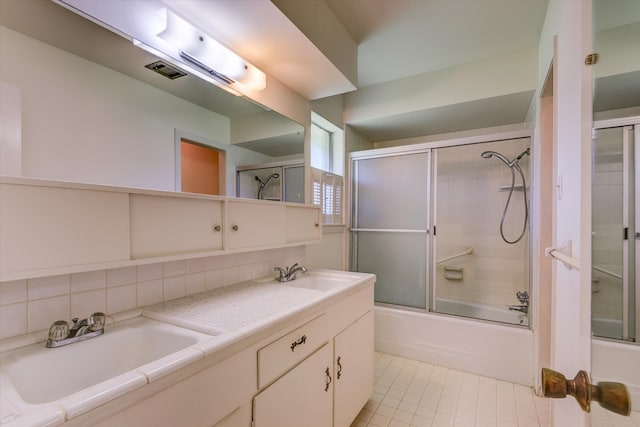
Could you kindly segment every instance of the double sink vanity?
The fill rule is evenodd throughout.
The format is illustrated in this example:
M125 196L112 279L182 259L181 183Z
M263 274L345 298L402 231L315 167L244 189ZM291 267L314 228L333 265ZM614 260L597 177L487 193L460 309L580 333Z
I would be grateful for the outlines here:
M67 324L65 319L50 319L54 324L49 333L52 348L45 348L46 331L36 331L0 340L0 426L145 426L226 427L349 426L371 395L374 379L373 288L375 275L283 266L271 275L118 313L94 313L92 317ZM263 250L315 243L321 239L320 212L317 206L29 179L1 177L0 182L0 225L3 235L0 250L0 282ZM64 345L85 333L93 337Z
M307 426L349 426L370 396L373 386L373 274L315 270L284 283L268 277L160 303L107 319L103 335L57 348L46 348L43 341L0 352L0 397L6 410L15 413L5 426L212 426Z

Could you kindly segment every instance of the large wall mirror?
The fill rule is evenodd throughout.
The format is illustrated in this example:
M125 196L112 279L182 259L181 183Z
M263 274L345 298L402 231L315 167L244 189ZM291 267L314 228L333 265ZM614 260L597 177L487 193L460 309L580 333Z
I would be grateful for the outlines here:
M180 190L176 145L182 137L192 143L221 152L225 168L220 195L236 196L236 169L252 165L304 162L304 130L303 126L242 96L237 96L193 75L177 76L170 63L156 63L159 58L133 45L131 41L49 0L2 0L0 17L2 49L1 68L2 94L11 97L20 110L16 118L3 118L3 125L12 120L11 125L20 130L21 151L15 162L21 176L173 191ZM255 179L255 195L245 193L243 197L256 197L261 183Z
M640 166L640 2L633 0L593 0L594 52L598 54L598 61L593 67L594 88L593 99L594 125L592 147L593 152L592 175L592 334L592 382L605 380L626 383L631 397L631 406L635 411L640 405L640 300ZM614 424L613 415L595 411L592 419L595 426Z
M640 119L640 1L611 1L594 0L594 52L598 53L599 61L593 68L594 84L593 106L595 126L593 142L593 211L592 332L596 336L633 342L640 342L640 308L637 278L638 257L636 233L640 230L640 224L636 224L639 201L637 195L640 187L636 187L637 176L640 172L637 162L638 156L637 125Z

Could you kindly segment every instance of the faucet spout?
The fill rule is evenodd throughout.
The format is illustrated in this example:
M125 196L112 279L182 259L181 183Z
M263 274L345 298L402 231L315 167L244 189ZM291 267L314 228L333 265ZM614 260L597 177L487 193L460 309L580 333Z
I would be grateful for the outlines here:
M528 314L528 305L509 305L508 308L511 311L517 311L521 312L525 314Z
M106 317L104 313L96 312L87 318L80 320L77 318L72 319L73 323L70 327L66 321L57 321L52 324L49 330L49 336L46 345L47 348L54 348L95 337L103 334Z
M273 270L279 272L279 277L276 278L280 282L288 282L296 279L297 274L301 273L305 273L308 271L306 267L300 266L296 263L289 267L279 268L281 267L275 267Z

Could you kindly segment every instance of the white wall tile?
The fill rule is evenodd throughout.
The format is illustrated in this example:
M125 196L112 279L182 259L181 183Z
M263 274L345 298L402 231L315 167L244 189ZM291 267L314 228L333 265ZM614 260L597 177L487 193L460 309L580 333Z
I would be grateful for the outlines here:
M21 335L27 333L27 304L23 302L22 303L12 304L3 306L0 312L0 339Z
M183 261L177 261L167 262L163 264L163 277L171 277L180 275L184 275L186 272L186 261L182 260Z
M221 255L219 256L215 256L207 258L206 259L206 270L216 270L222 268L222 257Z
M223 286L222 269L216 270L210 270L205 273L205 289L210 290L218 288Z
M133 309L137 307L137 288L135 284L131 285L109 288L107 289L106 312L108 314L118 313L123 311Z
M169 300L186 296L186 289L185 276L176 276L174 277L170 277L164 278L163 283L164 301Z
M81 292L100 289L104 289L106 286L106 270L100 270L98 271L76 273L71 275L71 292Z
M74 318L76 317L81 319L86 318L95 312L106 312L106 290L95 290L93 291L75 293L71 295L71 317Z
M234 284L239 283L238 276L238 267L236 266L232 266L230 267L225 267L222 271L222 282L223 286L226 286Z
M12 304L20 302L23 302L27 300L27 280L15 280L17 281L12 281L0 283L0 305Z
M161 279L163 276L163 268L162 264L150 264L146 265L141 265L137 267L137 281L140 282L158 279Z
M196 258L194 259L190 259L186 261L186 274L192 273L203 272L207 270L208 258Z
M138 306L142 307L153 304L159 303L163 301L163 281L159 279L160 280L155 280L138 283L137 288L137 294Z
M48 329L53 322L59 320L70 320L69 296L60 296L56 297L43 299L28 302L28 332L38 331Z
M203 270L203 272L197 272L199 273L188 274L186 277L186 294L191 295L205 291L205 282L206 274Z
M107 270L107 286L111 287L115 286L119 286L136 283L137 277L137 271L135 266L127 267Z
M238 283L246 282L247 281L252 279L253 268L252 264L246 264L238 266Z
M52 276L40 278L30 279L27 281L28 291L28 296L29 300L33 300L46 298L63 295L68 295L70 291L70 275L62 275L58 276Z

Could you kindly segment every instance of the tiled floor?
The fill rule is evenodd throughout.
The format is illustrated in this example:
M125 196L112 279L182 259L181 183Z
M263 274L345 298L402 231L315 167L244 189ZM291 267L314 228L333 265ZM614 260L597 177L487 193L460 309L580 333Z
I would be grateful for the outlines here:
M417 361L382 353L376 353L376 382L372 396L351 427L438 427L443 426L452 427L550 427L550 401L534 395L532 389L524 386ZM621 417L598 408L595 404L592 413L592 427L640 427L640 413L634 412L631 417Z

